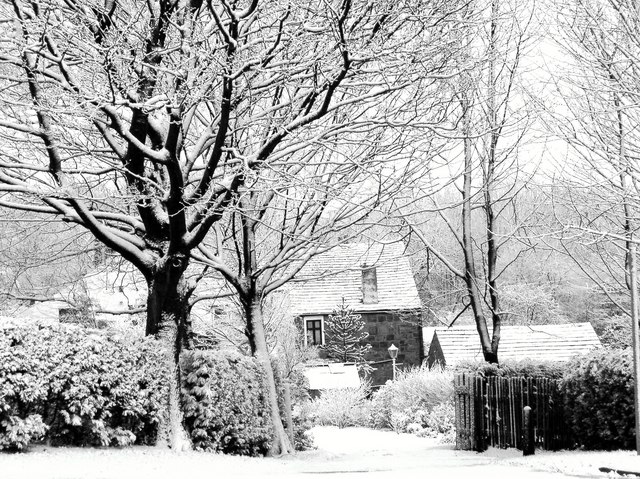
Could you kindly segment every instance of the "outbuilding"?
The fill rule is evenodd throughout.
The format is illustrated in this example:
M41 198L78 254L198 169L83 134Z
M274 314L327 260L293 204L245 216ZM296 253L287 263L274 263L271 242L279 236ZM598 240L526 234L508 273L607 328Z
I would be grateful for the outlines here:
M553 361L566 361L576 355L585 353L595 348L601 347L601 343L591 324L587 322L533 326L502 326L498 354L500 360L514 360L529 359ZM427 363L429 367L438 364L445 366L453 366L464 361L483 361L483 357L478 333L475 325L449 328L435 328L427 356Z

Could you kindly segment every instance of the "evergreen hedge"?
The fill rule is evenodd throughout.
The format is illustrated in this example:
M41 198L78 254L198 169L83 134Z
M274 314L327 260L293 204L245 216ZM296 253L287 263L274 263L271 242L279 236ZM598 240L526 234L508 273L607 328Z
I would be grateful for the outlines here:
M124 446L134 444L155 445L164 400L168 393L169 374L161 369L163 362L157 342L150 338L125 338L72 326L60 325L50 327L5 325L0 327L0 450L24 450L34 441L44 440L55 446ZM237 353L206 351L188 352L182 356L182 398L187 428L197 449L235 454L260 455L270 449L271 427L262 370L254 359ZM307 432L312 425L306 416L294 415L296 448L303 449L311 446ZM294 406L308 396L303 384L298 380L292 389ZM283 413L282 382L278 376L281 408Z
M635 449L634 391L633 366L631 349L623 350L597 349L586 355L575 359L568 364L561 386L565 396L565 409L574 439L578 445L586 449L599 450Z
M263 376L260 365L255 359L236 353L213 351L191 351L184 354L181 361L182 391L183 411L187 430L190 434L195 449L233 454L254 455L265 454L269 448L271 436L271 426L269 416L269 406L264 391Z
M483 362L467 361L459 363L455 368L457 372L465 372L486 377L520 377L529 378L540 377L558 380L562 379L566 369L566 364L555 362L525 359L523 360L509 360L501 361L499 365Z
M186 427L191 437L195 449L233 454L257 456L266 454L271 444L272 430L266 385L262 368L256 359L231 351L190 351L183 354L181 361L182 401ZM313 425L310 419L299 413L298 406L309 397L302 375L295 375L291 382L291 397L294 410L294 446L300 451L313 446L307 432ZM281 418L285 419L284 390L282 376L276 364L272 364L275 374Z
M0 330L0 449L23 450L33 441L44 438L53 445L96 446L122 446L132 444L151 444L155 442L161 406L161 399L166 392L166 376L156 366L161 363L158 348L153 340L119 338L74 327L2 326Z

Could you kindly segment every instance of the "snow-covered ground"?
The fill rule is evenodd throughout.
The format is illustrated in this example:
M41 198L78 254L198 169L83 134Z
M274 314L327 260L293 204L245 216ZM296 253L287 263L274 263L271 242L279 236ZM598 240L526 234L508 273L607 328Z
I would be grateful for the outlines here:
M453 450L453 446L439 444L434 440L390 432L357 428L340 429L328 427L318 427L313 430L318 449L282 458L246 458L194 452L176 453L157 448L139 447L123 449L37 448L26 454L0 454L0 479L152 479L230 478L301 478L327 474L331 479L353 477L406 479L413 478L487 478L494 479L505 478L528 479L579 477L608 477L597 469L603 466L640 472L640 459L629 451L609 453L577 452L541 453L525 458L516 450L491 450L482 454Z

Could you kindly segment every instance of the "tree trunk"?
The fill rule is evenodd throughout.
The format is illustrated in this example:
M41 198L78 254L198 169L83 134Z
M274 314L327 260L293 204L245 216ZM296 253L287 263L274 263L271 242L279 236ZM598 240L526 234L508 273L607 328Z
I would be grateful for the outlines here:
M158 427L157 445L170 447L176 451L188 450L192 447L188 435L184 427L180 401L180 390L181 382L179 366L180 351L190 346L190 326L188 308L188 300L194 288L186 283L183 276L189 261L185 255L175 255L171 257L166 257L159 261L153 275L147 279L148 289L146 334L155 336L161 342L163 350L163 368L169 379L167 392L165 398L165 409Z
M462 204L462 240L465 268L465 282L470 303L473 313L485 361L492 363L498 363L497 351L499 339L499 327L497 331L498 337L495 336L495 327L493 342L489 334L486 317L482 308L483 299L482 294L478 285L480 280L477 274L474 257L471 218L473 193L472 195L473 149L471 137L471 128L469 114L469 101L466 97L462 100L464 137L464 155L465 167L463 175Z
M179 344L177 330L175 323L173 328L169 326L162 329L156 336L161 341L163 349L162 366L169 379L168 386L164 400L164 406L162 416L158 426L157 445L171 448L175 451L191 450L191 442L184 426L183 416L181 408L180 395L181 380L179 366L175 358L180 356L176 346Z
M485 205L487 246L487 282L490 299L490 304L493 327L491 346L491 353L485 355L485 360L497 363L497 354L500 338L501 321L497 265L499 246L496 236L496 216L494 212L493 186L496 166L497 147L500 136L497 119L496 94L496 45L499 11L499 0L492 0L491 7L491 12L489 68L489 81L488 110L490 131L489 136L489 143L485 161L484 196Z
M293 452L293 447L284 428L280 413L274 372L271 363L267 345L264 325L263 320L262 307L259 301L249 301L246 307L247 319L248 326L247 331L251 333L250 343L252 347L252 352L264 370L267 389L267 397L270 408L270 412L273 429L273 438L271 447L268 453L269 456L281 454L287 454Z

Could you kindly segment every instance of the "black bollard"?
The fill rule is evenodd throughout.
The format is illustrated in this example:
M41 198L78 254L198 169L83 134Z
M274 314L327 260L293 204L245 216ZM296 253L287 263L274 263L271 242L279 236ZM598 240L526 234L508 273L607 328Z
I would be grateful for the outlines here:
M535 453L535 447L534 430L531 418L531 407L525 405L523 412L523 456L534 455Z

